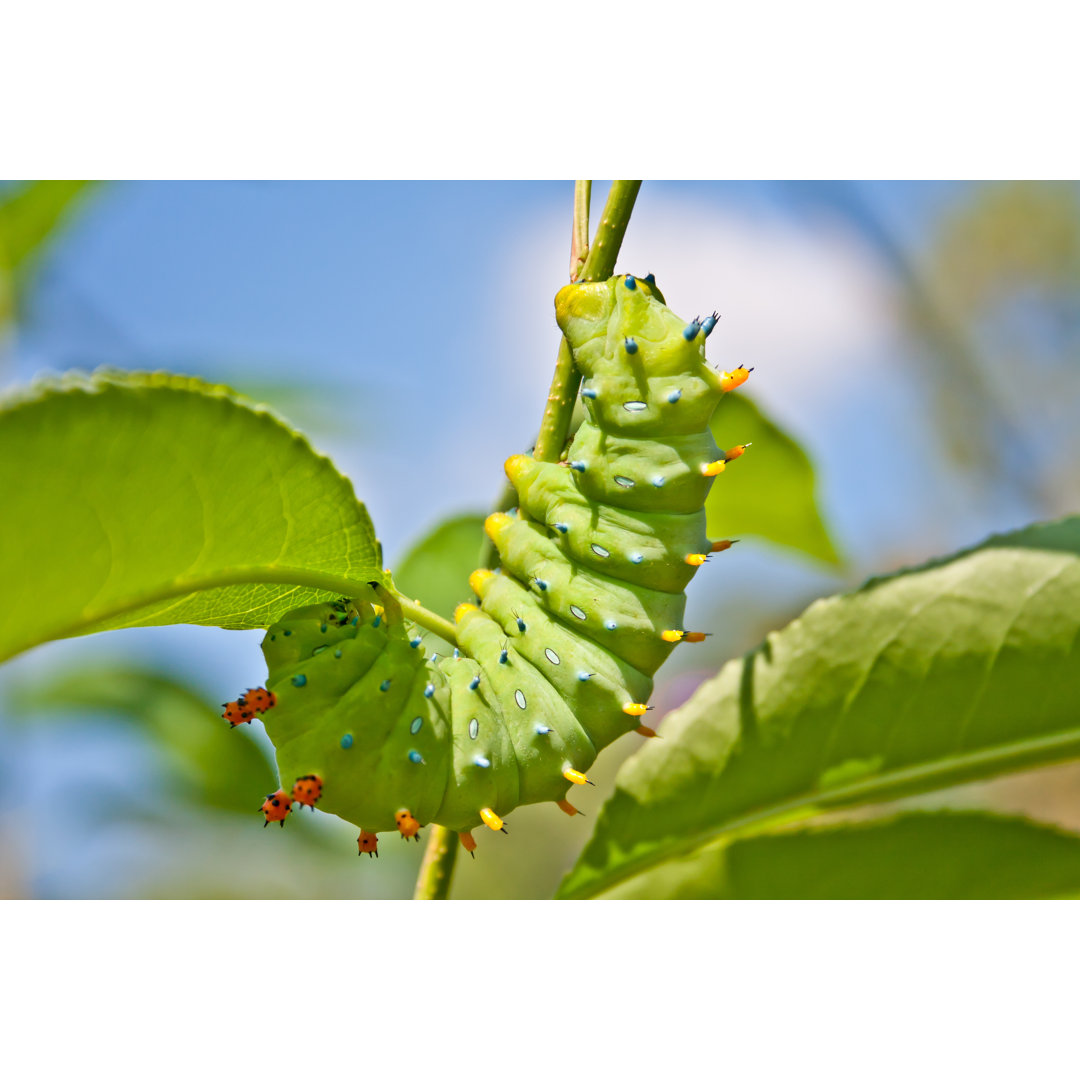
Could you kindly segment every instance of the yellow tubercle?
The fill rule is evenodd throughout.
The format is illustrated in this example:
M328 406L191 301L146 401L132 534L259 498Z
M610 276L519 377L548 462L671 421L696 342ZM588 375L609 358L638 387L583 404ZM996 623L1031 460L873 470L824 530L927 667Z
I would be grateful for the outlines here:
M678 630L665 630L661 632L661 637L665 642L674 643L681 641L684 636L684 631Z
M500 534L513 524L514 520L510 515L502 512L498 512L492 514L487 517L484 523L485 532L492 541L496 541Z
M453 615L455 623L459 623L471 612L480 610L477 606L473 604L465 602L458 605L455 609Z
M479 811L481 819L488 827L494 831L505 831L502 819L489 808L484 808Z
M643 703L638 703L628 702L622 706L622 711L629 716L640 716L645 714L648 710L648 706Z
M568 768L562 774L566 780L574 784L583 785L589 783L587 777L582 773L576 770Z
M508 478L513 482L520 476L527 466L528 459L525 455L517 454L506 459L504 466L504 470Z
M377 604L372 604L371 606L376 616L382 616L384 613L384 606Z
M706 555L699 553L692 553L685 556L684 562L693 567L700 567L706 560Z
M472 572L469 577L469 585L475 594L483 598L489 586L495 575L491 570L481 568Z
M702 464L701 469L702 475L708 477L716 476L725 471L726 467L725 461L721 459L708 463Z

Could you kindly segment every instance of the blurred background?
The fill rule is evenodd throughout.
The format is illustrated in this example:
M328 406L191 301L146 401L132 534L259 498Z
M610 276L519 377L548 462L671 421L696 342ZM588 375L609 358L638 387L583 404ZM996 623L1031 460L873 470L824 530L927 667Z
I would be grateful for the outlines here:
M707 353L718 367L754 366L748 395L807 454L814 484L802 525L747 537L695 579L685 625L713 631L706 645L676 652L659 677L656 716L684 701L702 679L800 612L812 599L979 541L988 534L1080 508L1080 186L1037 183L645 183L627 233L619 270L656 276L672 309L687 317L720 310ZM484 514L501 492L503 459L532 445L559 343L551 298L567 278L572 183L116 183L91 185L0 183L0 390L67 368L168 369L225 383L276 408L349 476L376 524L390 570L432 529L455 514ZM114 632L40 647L0 669L0 895L8 897L408 897L422 850L385 837L378 862L355 857L355 827L321 814L293 817L287 829L263 829L257 807L277 782L260 724L229 733L217 705L265 679L258 633L178 627ZM569 820L550 805L514 811L512 837L489 839L457 872L454 897L548 897L578 853L621 762L636 746L615 745L599 758L580 818ZM935 795L934 805L992 805L1080 828L1080 771L1069 765ZM751 453L731 467L769 504L768 470ZM594 186L594 220L606 191Z

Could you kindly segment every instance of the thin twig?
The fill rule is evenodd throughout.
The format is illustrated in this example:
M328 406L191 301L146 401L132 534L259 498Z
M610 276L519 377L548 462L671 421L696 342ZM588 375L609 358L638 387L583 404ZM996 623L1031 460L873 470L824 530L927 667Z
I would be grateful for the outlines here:
M576 281L588 255L589 247L589 216L592 182L588 180L576 180L575 184L570 265L570 282Z
M448 896L459 845L455 832L439 825L433 824L417 880L413 900L446 900Z

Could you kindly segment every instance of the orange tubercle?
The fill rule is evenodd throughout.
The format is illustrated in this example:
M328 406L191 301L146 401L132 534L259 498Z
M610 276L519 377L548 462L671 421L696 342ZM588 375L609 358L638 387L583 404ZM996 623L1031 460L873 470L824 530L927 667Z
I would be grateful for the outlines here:
M728 392L737 388L746 382L752 369L748 369L741 365L739 367L730 372L721 372L720 377L720 382L721 388L724 392Z
M725 551L731 548L734 544L740 542L737 540L726 539L713 542L711 545L711 552L715 553Z
M370 858L372 856L378 857L378 851L377 849L378 839L376 834L363 829L358 836L358 854L368 853Z
M652 728L645 725L641 725L635 729L635 733L647 738L654 738L658 737L657 732Z
M470 831L458 832L458 836L461 844L470 855L475 858L475 850L477 846L476 840L472 836Z
M735 446L725 452L725 462L729 462L743 455L753 443L748 443Z
M581 813L578 809L568 802L565 798L561 800L558 800L556 804L562 811L570 816L575 816Z

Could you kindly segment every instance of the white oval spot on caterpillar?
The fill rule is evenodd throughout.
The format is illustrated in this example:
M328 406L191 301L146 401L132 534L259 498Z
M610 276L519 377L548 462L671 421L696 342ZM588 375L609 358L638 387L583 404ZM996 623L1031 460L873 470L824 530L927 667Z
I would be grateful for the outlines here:
M635 481L628 477L620 475L616 475L613 479L618 486L625 488L631 488L635 486Z
M477 717L470 720L468 728L469 737L474 740L478 737L479 727L479 723Z
M587 617L584 611L575 605L571 604L569 610L573 616L580 620L585 620Z
M526 709L526 699L524 693L519 689L514 693L515 700L520 709Z
M423 718L420 716L416 716L410 724L410 732L415 735L419 732L423 725Z
M545 656L552 664L559 665L561 661L557 653L552 648L545 648Z
M623 407L626 411L635 412L645 411L648 407L647 403L642 401L632 401L624 403Z
M595 543L590 544L592 550L598 557L606 558L610 556L610 552L602 546Z
M629 556L631 562L638 564L642 562L644 558L643 554L635 552Z
M491 764L490 760L483 756L478 755L473 759L476 765L482 768L489 768Z

